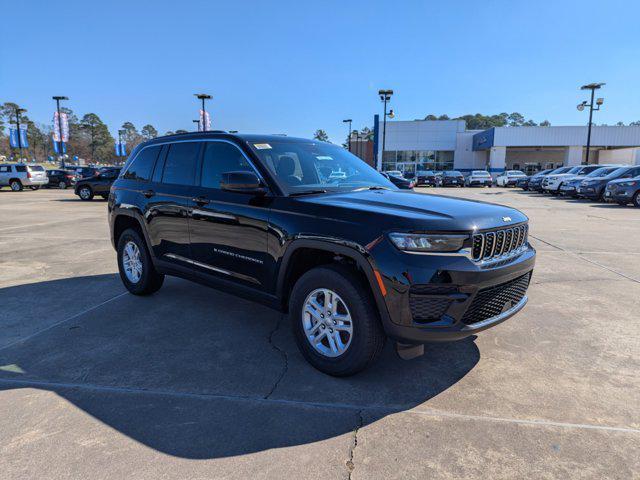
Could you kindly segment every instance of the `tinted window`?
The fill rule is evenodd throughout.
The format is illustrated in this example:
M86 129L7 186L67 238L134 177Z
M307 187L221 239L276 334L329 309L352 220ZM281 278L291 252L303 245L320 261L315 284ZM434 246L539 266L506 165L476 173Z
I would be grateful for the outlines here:
M222 142L206 142L202 168L201 183L203 187L214 188L219 188L222 173L234 171L253 171L253 169L239 149L233 145Z
M27 172L27 167L22 165L17 165L19 166L15 166L15 171L18 172Z
M198 159L198 154L201 144L198 142L183 142L170 145L166 158L161 183L183 185L194 185L196 166Z
M0 166L0 172L6 172L10 171L10 167L6 166Z
M142 181L149 181L152 172L154 164L160 150L159 145L154 147L149 147L144 149L140 152L129 166L122 178Z

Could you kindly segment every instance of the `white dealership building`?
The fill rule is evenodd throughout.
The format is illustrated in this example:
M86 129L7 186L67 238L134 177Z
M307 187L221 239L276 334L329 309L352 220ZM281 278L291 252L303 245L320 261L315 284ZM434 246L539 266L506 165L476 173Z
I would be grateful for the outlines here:
M413 121L386 121L386 134L382 121L377 126L377 168L384 170L399 170L413 173L416 169L469 171L475 169L487 169L494 174L510 168L530 172L565 165L578 165L586 161L587 126L509 127L496 127L485 130L467 130L465 120L417 120ZM589 163L607 163L640 164L640 126L592 126ZM382 154L383 135L385 146Z

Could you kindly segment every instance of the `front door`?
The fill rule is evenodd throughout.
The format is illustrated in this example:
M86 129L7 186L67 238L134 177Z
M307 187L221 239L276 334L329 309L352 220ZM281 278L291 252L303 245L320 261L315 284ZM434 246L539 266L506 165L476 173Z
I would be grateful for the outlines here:
M267 273L271 268L270 260L267 254L267 232L269 217L269 198L252 194L224 191L220 189L221 173L235 171L255 171L249 160L237 146L227 141L209 141L204 143L200 180L189 222L194 269L214 277L232 281L271 292L274 286L268 284Z

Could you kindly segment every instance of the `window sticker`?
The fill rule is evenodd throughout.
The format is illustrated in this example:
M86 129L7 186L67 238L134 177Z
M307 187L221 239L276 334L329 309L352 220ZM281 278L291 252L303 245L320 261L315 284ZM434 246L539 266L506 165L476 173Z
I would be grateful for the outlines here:
M267 143L262 143L258 144L254 144L254 147L259 150L270 149L272 149L271 145Z

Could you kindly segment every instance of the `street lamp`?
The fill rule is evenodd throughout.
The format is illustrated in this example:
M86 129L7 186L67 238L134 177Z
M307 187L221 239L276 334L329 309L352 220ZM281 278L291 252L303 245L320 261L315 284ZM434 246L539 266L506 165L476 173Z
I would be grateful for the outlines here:
M208 100L212 98L212 96L207 94L199 93L201 94L194 94L197 98L201 100L202 104L202 131L207 131L206 119L205 100Z
M192 120L192 122L197 124L198 125L197 130L198 131L200 131L200 120L196 119Z
M52 97L56 102L56 109L58 116L58 126L59 134L58 153L60 158L61 164L61 168L63 169L65 168L63 152L62 129L61 117L60 110L60 100L69 100L69 98L65 96L54 96Z
M586 164L590 164L589 163L591 136L592 119L593 111L598 111L604 102L603 98L596 99L597 108L594 108L594 98L595 90L600 89L606 83L591 83L580 87L581 90L591 90L590 99L590 103L584 101L577 105L577 109L580 111L583 111L585 107L589 107L589 116L586 157Z
M351 152L351 139L352 123L352 119L346 119L341 122L346 123L350 124L349 125L348 142L348 151Z
M378 93L380 98L384 105L383 124L383 140L382 145L381 164L384 159L385 148L386 142L386 120L387 116L393 119L394 114L392 109L388 115L387 110L387 102L390 101L391 97L394 93L393 90L388 89L386 90L381 89Z

